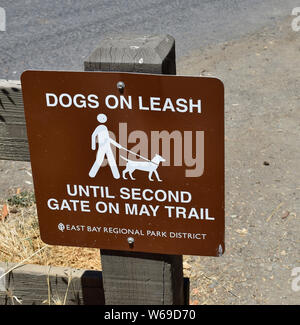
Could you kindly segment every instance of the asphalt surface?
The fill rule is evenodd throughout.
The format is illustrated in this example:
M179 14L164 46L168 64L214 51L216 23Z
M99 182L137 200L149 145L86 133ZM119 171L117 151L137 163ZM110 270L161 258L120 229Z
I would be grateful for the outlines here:
M176 50L178 58L187 55L190 51L218 43L240 38L267 25L276 27L276 22L283 17L291 15L292 9L300 3L296 0L201 0L196 1L188 0L144 0L120 1L105 0L101 1L89 0L54 0L48 1L28 0L0 1L0 6L6 10L6 32L0 32L0 79L19 79L22 72L28 69L83 70L83 59L90 54L103 38L118 34L161 34L168 33L176 39Z

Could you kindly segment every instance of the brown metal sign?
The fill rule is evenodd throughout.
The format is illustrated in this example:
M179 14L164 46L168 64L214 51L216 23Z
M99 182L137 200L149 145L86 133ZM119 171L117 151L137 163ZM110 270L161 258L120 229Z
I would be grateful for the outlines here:
M223 83L215 78L136 74L132 73L98 72L25 71L21 79L28 137L40 229L42 240L48 244L172 254L220 256L224 251L224 92Z

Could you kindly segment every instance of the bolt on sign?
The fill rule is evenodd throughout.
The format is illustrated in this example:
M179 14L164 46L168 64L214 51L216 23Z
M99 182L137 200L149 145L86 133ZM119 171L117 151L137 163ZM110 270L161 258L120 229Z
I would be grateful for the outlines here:
M215 78L104 72L25 71L21 78L28 137L41 237L44 242L49 244L170 254L221 256L224 250L224 90L222 82Z

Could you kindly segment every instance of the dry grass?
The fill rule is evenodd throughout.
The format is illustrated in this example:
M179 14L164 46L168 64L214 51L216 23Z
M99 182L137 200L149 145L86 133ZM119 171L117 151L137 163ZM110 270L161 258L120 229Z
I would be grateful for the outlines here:
M12 262L16 263L21 262L46 245L41 241L35 204L32 202L26 206L9 204L12 200L0 204L0 212L5 203L8 208L8 215L4 218L0 219L0 261L5 262ZM47 245L47 247L25 262L28 264L33 264L59 266L86 269L94 269L101 270L100 259L100 254L99 249L70 247L62 246L55 246Z

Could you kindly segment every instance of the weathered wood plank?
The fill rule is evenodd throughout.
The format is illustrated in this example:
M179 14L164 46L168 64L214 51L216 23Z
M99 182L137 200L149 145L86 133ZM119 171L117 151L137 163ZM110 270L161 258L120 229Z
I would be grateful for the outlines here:
M53 305L57 304L76 305L104 305L104 294L102 280L102 273L99 271L92 271L68 268L45 266L28 264L18 267L5 276L0 279L0 305L8 305L15 304L32 305L49 304ZM6 263L0 262L0 277L15 265L14 263Z
M157 254L126 252L107 250L101 250L101 260L103 272L103 278L106 304L111 305L122 305L127 304L148 305L153 304L162 305L183 304L188 300L184 298L183 268L182 265L182 256ZM98 48L94 50L84 63L84 67L85 71L110 71L133 72L161 74L176 74L175 51L175 41L170 35L158 35L156 36L130 37L123 37L110 38L102 41Z
M0 160L30 161L26 129L22 94L20 81L14 81L0 80Z
M175 53L175 42L174 38L168 35L154 35L150 36L145 36L135 37L129 36L125 37L123 36L104 39L101 43L84 62L84 71L108 71L131 72L136 72L158 74L176 74Z
M125 305L123 304L144 305L180 305L185 302L184 297L182 261L182 256L131 252L126 252L107 250L101 250L101 256L106 304Z

